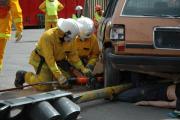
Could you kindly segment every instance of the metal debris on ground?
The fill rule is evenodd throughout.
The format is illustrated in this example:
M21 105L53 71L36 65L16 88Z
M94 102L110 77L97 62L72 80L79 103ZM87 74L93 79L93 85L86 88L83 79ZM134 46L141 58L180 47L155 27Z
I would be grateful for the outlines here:
M69 92L58 90L42 93L37 94L24 97L16 98L5 100L1 100L0 103L0 120L12 120L10 119L20 120L21 117L25 117L25 120L54 120L60 120L58 119L67 120L73 120L77 119L77 118L80 113L80 108L77 104L94 100L99 99L107 98L111 98L116 95L125 90L129 89L132 85L130 84L122 84L122 85L111 87L104 88L102 89L85 92L74 95L70 92ZM12 115L11 114L14 110L18 110L19 112ZM38 114L41 113L41 115Z

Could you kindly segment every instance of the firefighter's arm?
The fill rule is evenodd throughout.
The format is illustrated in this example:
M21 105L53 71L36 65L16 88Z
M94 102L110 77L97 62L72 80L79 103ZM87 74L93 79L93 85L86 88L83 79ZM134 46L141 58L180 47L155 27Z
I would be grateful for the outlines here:
M89 74L91 74L90 71L91 73L90 69L89 69L85 67L84 66L78 55L78 54L75 44L75 40L72 44L71 49L71 51L69 55L68 54L68 59L69 61L76 69L81 70L82 73L86 75Z
M93 20L95 28L97 28L99 24L95 17L94 18Z
M92 73L92 72L89 68L85 67L84 66L81 60L79 58L78 61L70 61L71 64L77 69L81 71L84 75L88 77L93 76Z
M45 0L44 2L40 4L39 9L40 10L45 13L46 13L46 5Z
M64 9L63 3L62 5L58 0L58 12L62 10L63 9Z
M68 55L68 61L77 69L82 71L85 67L84 66L78 55L78 53L76 49L74 48L72 48L72 50Z
M135 105L142 106L151 106L165 108L175 108L176 106L176 101L175 100L171 102L165 101L142 101L135 103Z
M40 43L42 46L42 54L44 55L45 61L52 72L54 76L57 80L62 76L62 73L59 69L56 63L53 53L53 43L49 40L53 39L50 37L52 36L46 35L46 33L40 38L44 40L41 40L42 43Z
M97 39L95 35L94 35L91 37L92 41L92 47L88 62L87 66L88 65L89 66L95 66L96 63L99 56L100 52L98 44Z
M16 33L15 38L16 36L16 41L20 40L22 36L23 24L22 16L22 12L21 8L19 4L19 1L17 0L11 0L10 3L10 8L12 9L10 9L14 24L15 24L16 28Z

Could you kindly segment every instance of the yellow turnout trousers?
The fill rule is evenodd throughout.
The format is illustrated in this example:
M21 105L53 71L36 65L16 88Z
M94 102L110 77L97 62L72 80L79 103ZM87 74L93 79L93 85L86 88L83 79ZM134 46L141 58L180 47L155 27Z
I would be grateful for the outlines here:
M54 77L53 78L53 73L51 71L44 62L42 69L41 67L41 69L40 73L37 75L32 72L27 72L25 75L25 82L29 84L32 84L40 82L48 82L53 81ZM46 85L40 85L32 86L37 90L42 91L46 91L53 90L53 86L52 84L48 84ZM58 68L62 71L63 75L65 75L68 79L70 76L70 74L69 73L65 71L60 68ZM34 67L35 71L37 71L37 67Z
M51 28L53 28L57 26L57 22L45 22L45 30L47 30Z
M7 39L0 38L0 71L1 71L3 64L3 58L6 45L7 41Z

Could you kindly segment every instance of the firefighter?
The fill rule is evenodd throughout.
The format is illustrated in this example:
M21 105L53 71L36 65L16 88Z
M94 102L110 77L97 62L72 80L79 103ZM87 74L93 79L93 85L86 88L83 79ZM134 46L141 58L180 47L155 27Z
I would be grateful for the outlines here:
M39 9L45 13L45 30L48 30L49 29L57 26L58 14L58 12L62 10L64 7L58 0L45 0L39 7Z
M23 26L22 21L22 11L20 7L19 2L18 0L0 0L0 71L2 70L3 62L3 58L6 45L7 41L10 37L11 33L11 30L12 20L13 22L14 23L16 27L16 31L15 35L16 41L19 41L21 39L22 35Z
M79 58L73 41L75 37L79 34L79 29L78 25L76 21L72 19L62 19L62 18L58 20L58 26L49 30L44 32L37 44L36 48L32 52L29 62L34 68L36 72L36 74L35 74L31 72L21 71L17 71L16 76L15 83L14 83L16 87L20 87L22 86L24 82L31 84L39 82L43 82L52 81L54 77L56 81L57 79L59 83L62 87L66 86L66 81L69 76L66 73L61 67L58 67L57 63L58 63L65 60L67 61L76 68L80 70L85 76L91 75L91 73L89 69L84 67L84 66ZM39 85L34 87L38 90L45 91L53 89L53 86L49 85Z
M95 12L93 22L94 20L94 24L96 29L95 30L95 34L97 34L97 30L99 25L99 23L102 17L103 13L102 7L100 5L96 5L95 8Z
M100 52L97 39L95 35L93 34L94 30L94 25L93 21L90 18L85 17L77 19L77 23L78 21L82 26L80 28L80 32L79 36L76 37L75 42L78 52L78 54L81 59L86 67L90 69L92 72L94 69L94 67L96 63L99 56Z
M82 14L83 14L83 7L79 5L77 6L76 6L75 10L75 14L72 15L72 18L76 20L79 18L84 17Z

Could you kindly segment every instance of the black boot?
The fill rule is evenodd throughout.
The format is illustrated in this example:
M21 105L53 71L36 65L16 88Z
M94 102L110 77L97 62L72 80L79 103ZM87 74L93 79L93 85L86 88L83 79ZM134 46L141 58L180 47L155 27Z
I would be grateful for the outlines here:
M16 72L16 76L14 84L16 87L22 87L25 82L25 74L28 72L24 71L21 70Z

